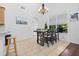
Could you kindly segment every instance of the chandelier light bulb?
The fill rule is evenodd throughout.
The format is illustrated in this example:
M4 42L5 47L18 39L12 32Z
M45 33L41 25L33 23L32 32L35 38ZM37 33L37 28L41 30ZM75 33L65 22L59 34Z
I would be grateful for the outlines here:
M48 8L43 4L42 5L38 10L38 12L43 14L43 15L48 12Z

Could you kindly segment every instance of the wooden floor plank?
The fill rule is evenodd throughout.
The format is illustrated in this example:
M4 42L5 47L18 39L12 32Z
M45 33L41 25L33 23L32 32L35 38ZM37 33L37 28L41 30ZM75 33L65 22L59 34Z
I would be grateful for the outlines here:
M69 46L58 56L79 56L79 44L70 43Z

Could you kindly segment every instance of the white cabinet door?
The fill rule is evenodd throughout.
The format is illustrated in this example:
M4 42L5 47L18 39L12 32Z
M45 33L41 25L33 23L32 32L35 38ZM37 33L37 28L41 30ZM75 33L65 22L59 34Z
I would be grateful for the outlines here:
M5 43L5 35L2 33L0 33L0 56L3 56L5 52L4 53Z

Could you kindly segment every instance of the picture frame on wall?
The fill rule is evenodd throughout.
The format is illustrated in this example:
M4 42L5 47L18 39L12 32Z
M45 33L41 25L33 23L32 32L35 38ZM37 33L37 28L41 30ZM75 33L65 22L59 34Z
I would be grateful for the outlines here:
M16 16L16 24L28 24L26 20L25 22L26 19L22 16Z
M70 15L70 22L73 22L78 21L78 13L74 13Z

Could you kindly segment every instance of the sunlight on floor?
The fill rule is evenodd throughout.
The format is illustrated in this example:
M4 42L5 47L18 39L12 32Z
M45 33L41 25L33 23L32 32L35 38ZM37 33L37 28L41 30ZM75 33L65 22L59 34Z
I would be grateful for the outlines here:
M17 44L17 48L18 56L58 56L69 44L69 42L60 40L56 43L53 45L50 44L48 48L46 43L44 46L42 46L38 45L36 41L36 38L29 38L31 39L27 39L22 41L18 41ZM13 56L15 55L15 54L13 52L8 55Z

